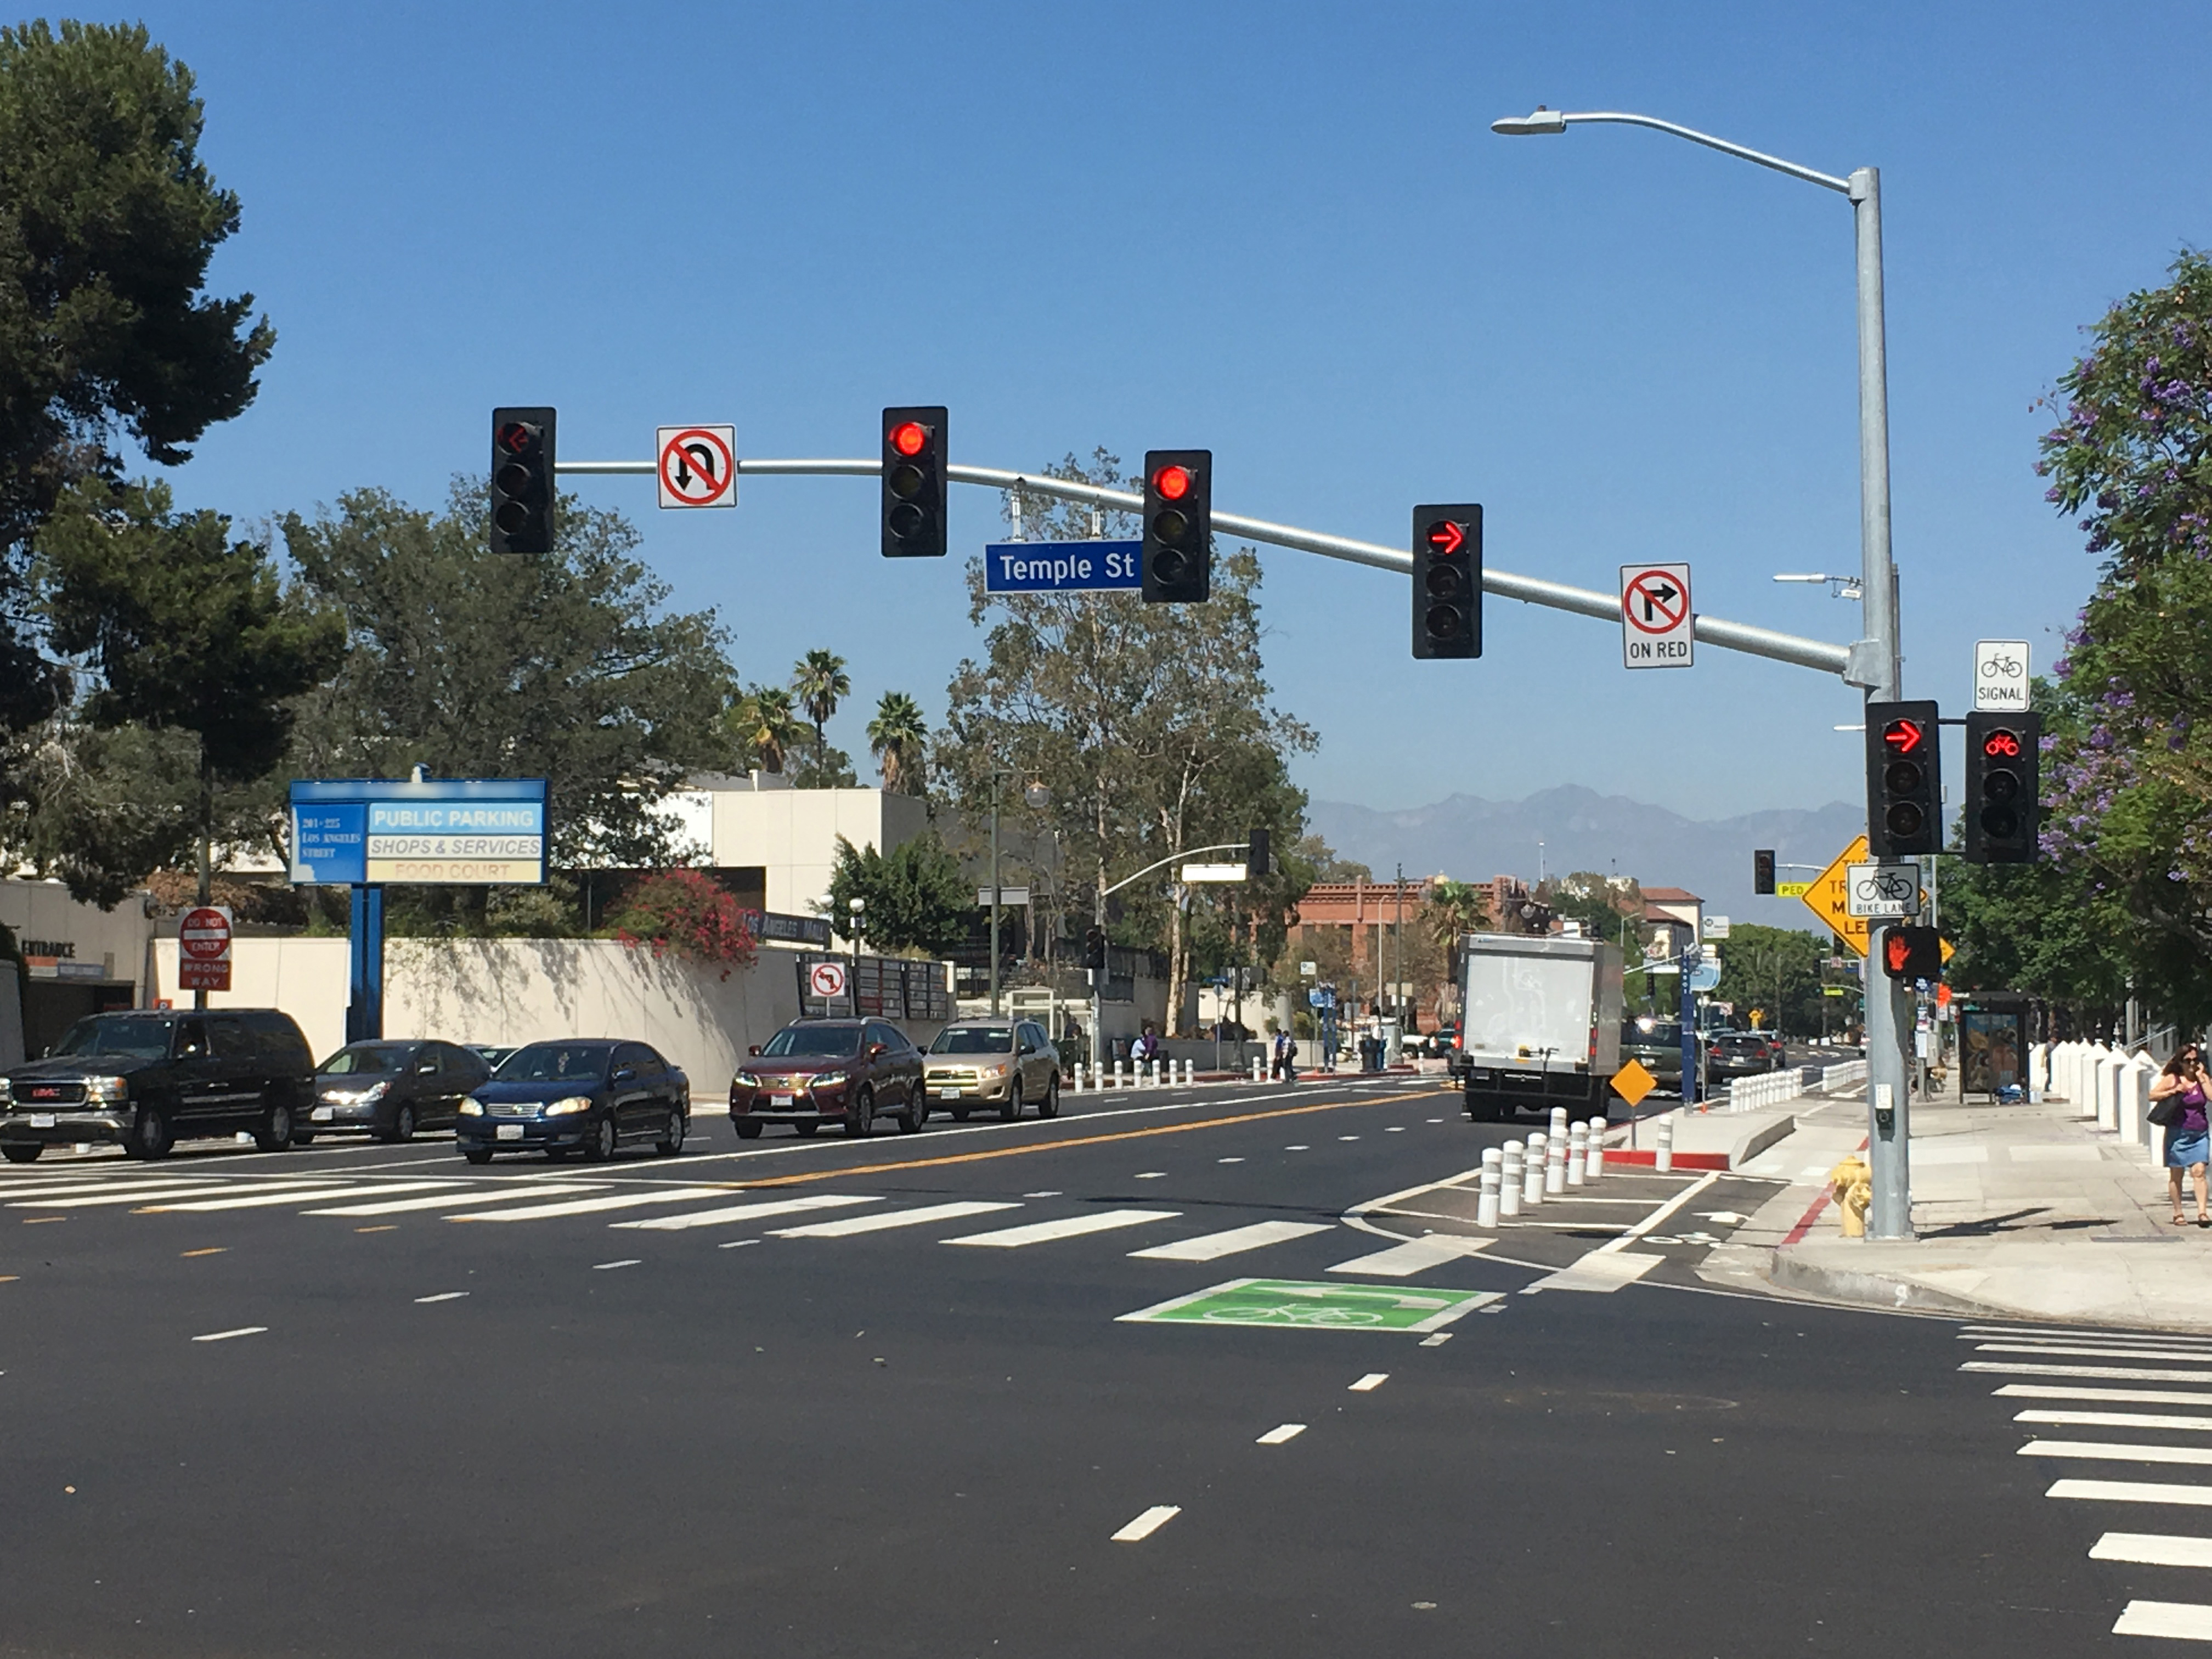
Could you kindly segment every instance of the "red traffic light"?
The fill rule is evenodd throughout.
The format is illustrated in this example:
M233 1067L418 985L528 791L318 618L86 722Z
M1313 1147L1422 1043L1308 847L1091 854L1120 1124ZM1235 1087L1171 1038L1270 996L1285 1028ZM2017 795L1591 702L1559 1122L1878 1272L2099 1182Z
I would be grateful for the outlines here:
M1460 525L1451 520L1439 520L1429 526L1425 538L1439 555L1448 556L1457 553L1465 543L1465 532Z
M539 428L530 423L520 422L508 422L500 425L495 434L496 441L501 449L512 454L521 455L530 452L539 438Z
M1985 756L1994 758L2015 758L2021 753L2021 744L2018 734L2009 730L1997 727L1985 736L1981 750Z
M1925 730L1922 723L1916 720L1899 718L1888 721L1882 729L1882 741L1892 754L1899 757L1917 756L1925 741Z
M1193 480L1190 472L1182 466L1170 465L1161 468L1153 475L1152 483L1156 493L1165 500L1178 501L1186 497L1192 489Z
M928 434L926 428L919 422L908 421L894 428L889 435L891 446L901 455L911 457L920 454L927 445Z

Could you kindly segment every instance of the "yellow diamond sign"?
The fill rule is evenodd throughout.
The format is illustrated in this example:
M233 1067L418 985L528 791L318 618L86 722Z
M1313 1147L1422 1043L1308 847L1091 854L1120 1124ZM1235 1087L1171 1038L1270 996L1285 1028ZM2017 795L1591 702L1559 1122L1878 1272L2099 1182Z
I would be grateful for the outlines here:
M1656 1079L1638 1061L1632 1057L1611 1079L1611 1086L1632 1109L1656 1086Z
M1869 839L1861 834L1820 874L1799 897L1837 935L1843 944L1863 959L1869 952L1869 925L1865 918L1854 918L1848 914L1848 866L1868 860Z

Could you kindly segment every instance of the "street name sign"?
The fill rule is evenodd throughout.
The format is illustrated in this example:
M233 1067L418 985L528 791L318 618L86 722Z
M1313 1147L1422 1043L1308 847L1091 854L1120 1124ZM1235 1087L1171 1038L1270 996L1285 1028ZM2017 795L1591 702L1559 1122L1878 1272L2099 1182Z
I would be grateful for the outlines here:
M1186 863L1182 866L1181 879L1184 884L1213 883L1241 883L1249 879L1249 867L1244 862L1233 863Z
M545 879L547 785L544 780L319 780L295 781L291 786L292 848L291 881L295 884L542 884Z
M1030 903L1030 893L1028 886L1012 886L1002 885L998 890L1000 904L1003 907L1025 907ZM992 889L987 886L977 889L976 904L981 908L988 908L992 902Z
M1849 866L1866 860L1869 851L1868 838L1862 833L1820 874L1799 897L1834 933L1844 945L1862 959L1868 955L1869 930L1868 919L1850 914Z
M1978 711L2025 713L2030 710L2030 646L2022 641L1978 641L1974 655L1974 708Z
M233 921L231 909L220 906L197 906L183 914L179 925L179 984L183 990L228 992L231 988Z
M1625 666L1632 669L1693 666L1694 622L1691 604L1690 565L1680 563L1620 566Z
M1867 861L1847 866L1846 910L1849 916L1862 919L1899 919L1917 915L1920 906L1920 873L1917 863Z
M990 543L984 547L987 592L1003 592L1131 590L1141 588L1141 540L1083 540L1079 541Z
M665 426L656 428L656 453L659 507L664 508L733 507L737 505L737 462L734 425Z

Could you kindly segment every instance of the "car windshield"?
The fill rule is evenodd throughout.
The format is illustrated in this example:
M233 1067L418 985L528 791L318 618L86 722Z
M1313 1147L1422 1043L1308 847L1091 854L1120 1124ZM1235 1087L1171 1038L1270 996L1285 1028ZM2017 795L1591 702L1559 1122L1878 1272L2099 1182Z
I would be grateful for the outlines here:
M318 1068L321 1073L333 1075L386 1075L398 1073L404 1067L408 1050L393 1045L345 1048L331 1056Z
M114 1055L158 1059L167 1056L174 1022L168 1018L87 1018L74 1023L51 1051L53 1055Z
M501 1082L579 1080L598 1081L604 1076L611 1050L605 1045L535 1044L519 1049L501 1064L494 1076Z
M930 1053L941 1054L989 1054L1010 1052L1013 1046L1013 1035L1011 1027L948 1027L940 1030L931 1044Z
M1624 1027L1623 1042L1627 1044L1644 1047L1680 1048L1682 1039L1681 1028L1678 1023L1656 1024L1646 1028L1637 1023Z
M762 1051L765 1057L841 1057L855 1055L859 1051L860 1029L855 1026L799 1026L788 1027L776 1033Z

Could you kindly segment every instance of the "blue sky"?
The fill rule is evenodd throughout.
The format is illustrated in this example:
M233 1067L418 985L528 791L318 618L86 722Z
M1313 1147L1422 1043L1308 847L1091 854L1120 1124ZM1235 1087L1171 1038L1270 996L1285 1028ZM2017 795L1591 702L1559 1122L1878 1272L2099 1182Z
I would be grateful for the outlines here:
M947 403L956 459L1033 468L1073 450L1211 447L1218 508L1400 544L1414 501L1481 500L1493 566L1607 590L1626 561L1692 561L1701 611L1840 641L1856 634L1857 609L1771 574L1857 568L1857 471L1850 208L1841 198L1658 135L1616 127L1506 140L1487 122L1536 106L1656 113L1836 173L1879 165L1885 191L1895 513L1909 692L1964 708L1976 637L2028 637L2045 667L2094 572L2031 471L2045 393L2101 309L2205 237L2212 149L2201 6L1589 4L330 7L148 5L149 27L197 73L210 111L203 155L245 206L213 283L253 292L280 333L258 402L175 475L179 498L253 520L376 483L426 505L484 460L492 404L554 403L566 458L642 459L657 423L731 421L748 456L871 455L883 404ZM1625 672L1613 626L1492 599L1480 662L1413 663L1402 580L1297 553L1266 552L1268 663L1279 702L1322 735L1298 775L1314 795L1385 808L1577 782L1706 817L1852 798L1860 787L1856 695L1828 678L1707 648L1689 672ZM950 672L981 643L966 622L959 563L879 559L872 483L763 477L732 514L657 512L647 479L592 481L588 497L630 514L679 605L720 610L748 677L780 679L813 646L848 656L856 691L836 733L858 755L867 706L900 688L940 718ZM998 533L995 495L955 491L956 551Z

